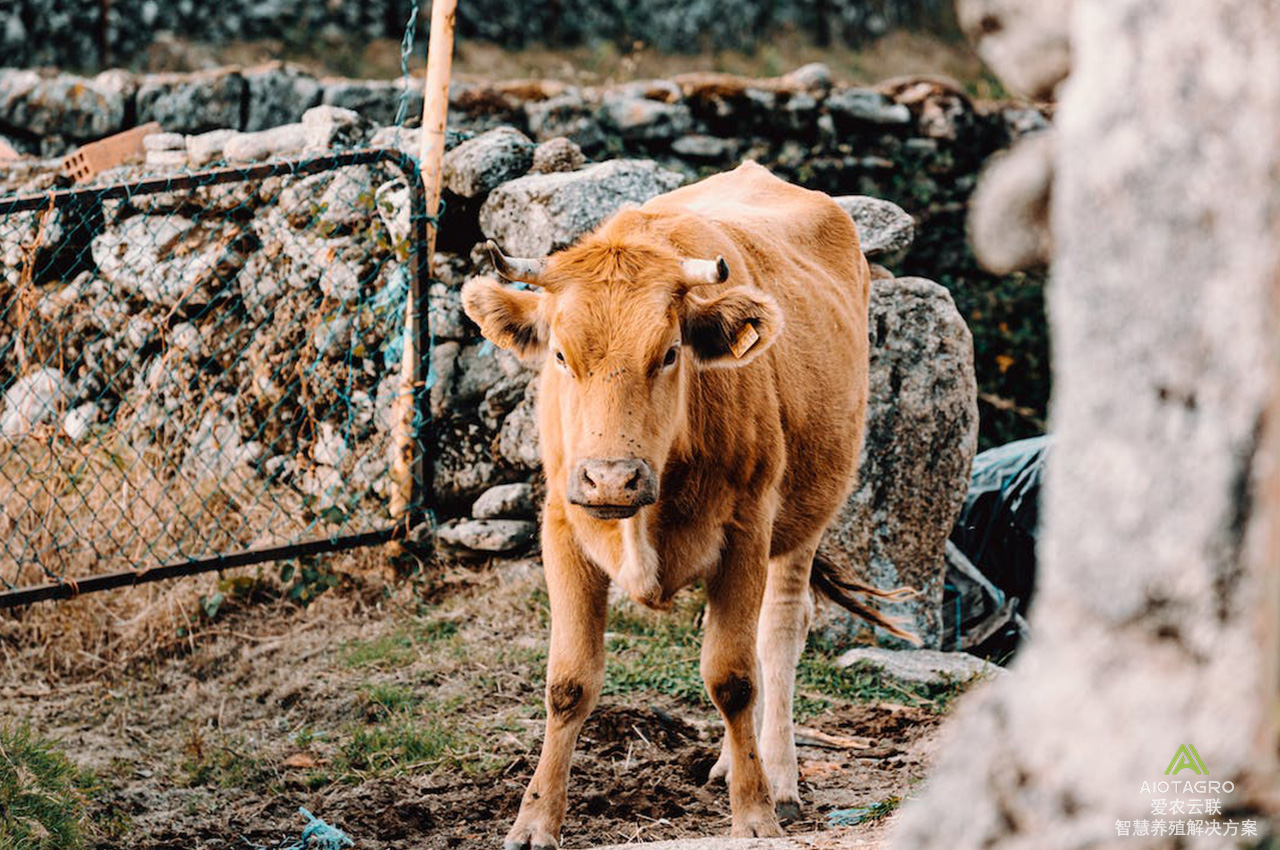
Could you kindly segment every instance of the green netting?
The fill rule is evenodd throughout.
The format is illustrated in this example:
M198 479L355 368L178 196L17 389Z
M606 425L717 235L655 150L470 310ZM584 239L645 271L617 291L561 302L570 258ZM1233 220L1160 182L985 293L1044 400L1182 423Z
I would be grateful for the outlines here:
M423 291L419 252L424 226L416 165L398 153L360 151L256 166L148 176L141 168L117 170L87 189L56 190L38 198L0 197L0 590L205 559L308 541L329 541L393 527L388 510L391 406L398 390L406 296ZM415 440L415 516L426 499L421 443ZM424 405L417 399L414 437L425 431Z

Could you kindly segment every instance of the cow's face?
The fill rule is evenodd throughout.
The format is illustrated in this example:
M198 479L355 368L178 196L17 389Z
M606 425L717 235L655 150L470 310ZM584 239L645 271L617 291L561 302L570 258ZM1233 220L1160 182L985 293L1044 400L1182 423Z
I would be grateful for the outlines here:
M673 453L688 449L688 407L700 403L688 393L692 371L699 369L741 367L765 352L781 331L782 315L772 297L751 286L704 288L725 282L730 272L724 260L687 259L638 244L588 242L550 258L546 263L506 258L493 248L496 267L506 278L534 283L541 291L515 290L483 276L469 281L462 291L464 308L489 340L528 359L541 359L544 370L554 370L553 391L539 403L559 405L569 501L597 519L625 519L658 499L660 473Z

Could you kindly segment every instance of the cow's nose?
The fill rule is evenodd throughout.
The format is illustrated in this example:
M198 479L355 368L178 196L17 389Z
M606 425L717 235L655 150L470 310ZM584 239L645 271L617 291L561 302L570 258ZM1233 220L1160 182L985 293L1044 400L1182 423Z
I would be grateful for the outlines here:
M623 459L589 459L577 462L571 474L568 491L569 499L572 503L586 507L598 507L637 508L651 504L656 500L657 482L651 466L642 459L627 458Z

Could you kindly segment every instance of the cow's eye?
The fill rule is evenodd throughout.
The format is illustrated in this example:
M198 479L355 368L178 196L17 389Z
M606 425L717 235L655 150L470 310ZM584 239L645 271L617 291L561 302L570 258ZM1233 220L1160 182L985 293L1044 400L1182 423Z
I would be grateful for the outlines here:
M562 351L557 350L555 353L555 358L557 366L563 369L567 370L567 361Z
M668 368L674 365L677 359L679 345L674 345L666 353L663 363L664 368Z

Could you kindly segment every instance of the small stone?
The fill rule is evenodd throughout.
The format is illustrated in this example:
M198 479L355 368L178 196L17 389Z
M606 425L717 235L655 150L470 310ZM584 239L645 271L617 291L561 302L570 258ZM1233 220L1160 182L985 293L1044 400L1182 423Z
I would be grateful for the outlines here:
M472 516L478 519L509 518L514 519L534 519L538 513L532 485L524 482L499 485L490 488L480 495L472 507Z
M330 422L320 422L319 433L312 448L313 459L319 464L339 469L349 453L349 448L342 434Z
M146 151L180 151L186 149L186 137L179 133L160 132L148 135L143 138L143 146Z
M308 109L303 113L301 123L306 126L345 126L359 124L361 120L360 114L353 110L328 104L325 104Z
M46 367L18 379L4 394L4 406L0 416L0 435L12 439L17 439L27 434L34 426L54 419L69 400L70 385L60 370Z
M318 324L312 334L313 343L318 354L323 356L340 357L345 354L351 340L352 333L351 320L345 316L338 316Z
M189 162L185 150L152 150L145 153L145 165L151 168L178 168L187 166Z
M589 105L577 91L571 91L542 101L526 103L523 108L527 116L530 130L536 139L544 141L557 137L567 137L584 150L596 151L604 146L605 136L601 129L593 106Z
M97 404L93 402L87 402L68 412L63 421L63 432L74 442L79 442L88 434L93 424L97 423L100 411Z
M534 173L549 173L574 171L586 163L587 159L578 145L570 139L563 137L556 137L540 143L536 146L530 171Z
M714 160L723 159L735 149L736 145L732 140L707 135L691 134L676 139L672 145L672 150L679 155L695 159Z
M831 70L826 64L819 62L813 62L804 65L788 73L781 78L781 82L789 87L813 93L824 93L830 90L833 84L833 78Z
M508 519L472 519L447 522L437 532L438 539L447 544L485 552L511 552L532 544L537 532L537 525L532 521Z
M201 166L222 158L225 145L239 135L238 131L230 129L220 129L185 137L188 158L193 166Z
M189 359L195 359L200 357L203 347L203 338L198 328L190 322L184 322L176 325L169 330L168 341L171 348L183 352Z

